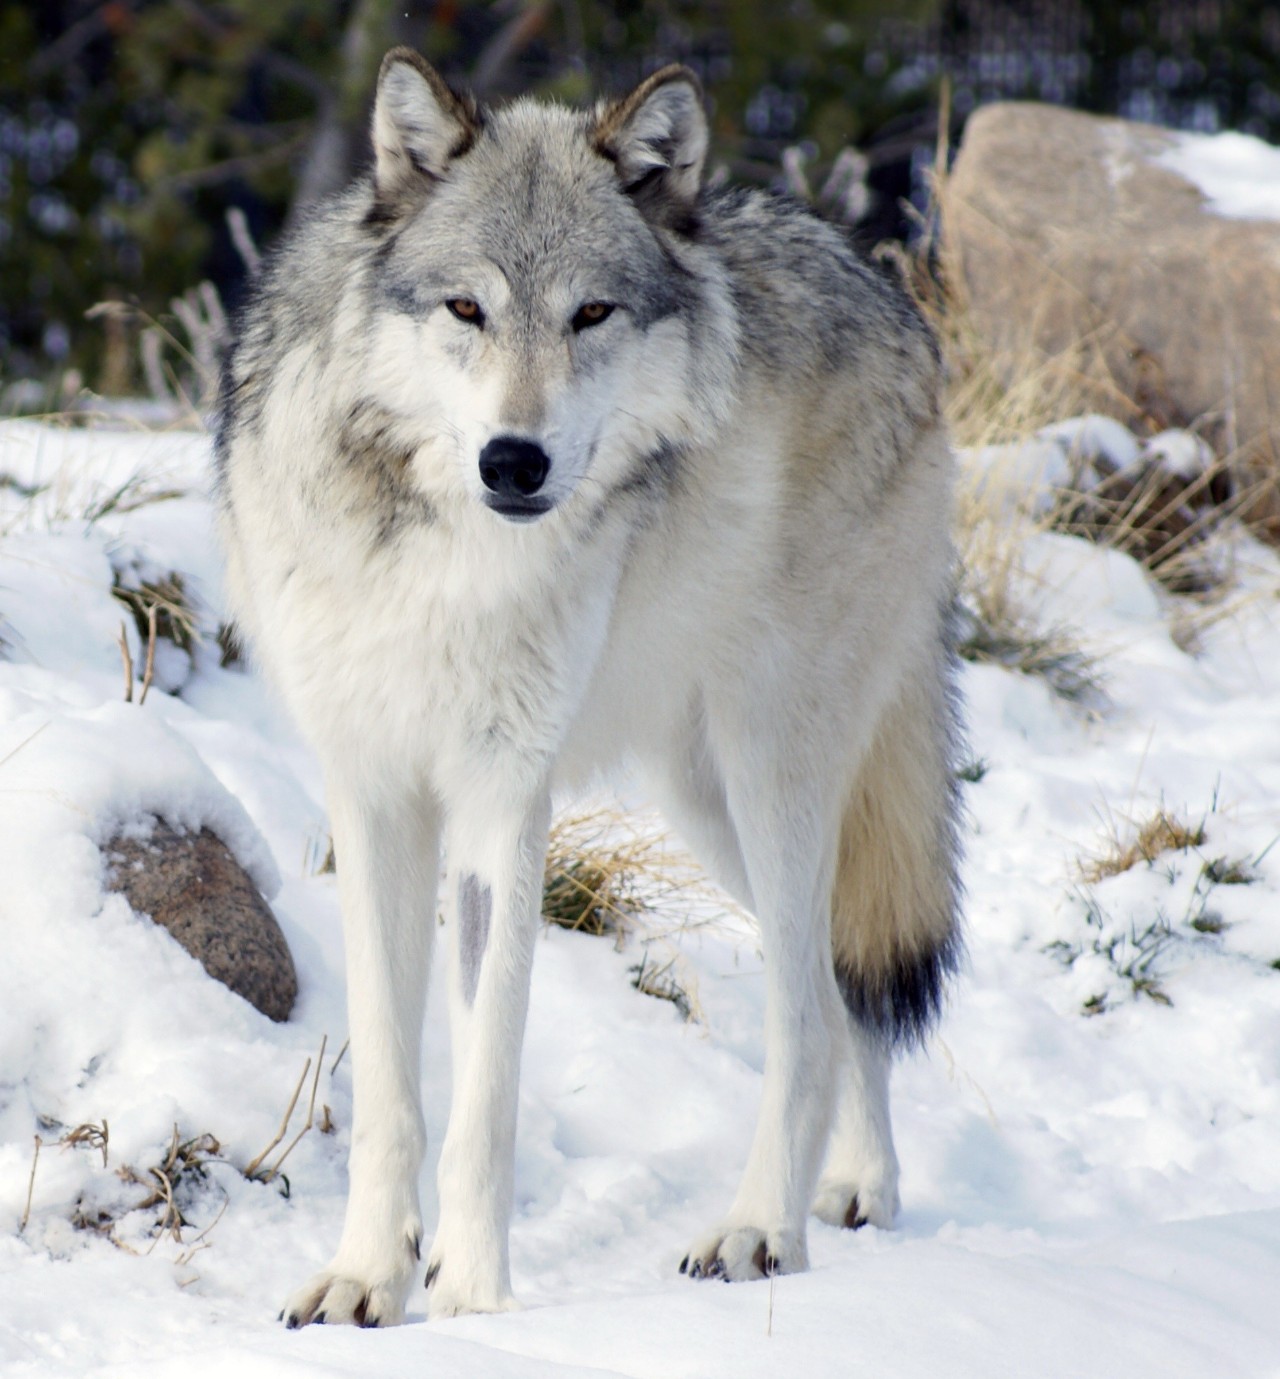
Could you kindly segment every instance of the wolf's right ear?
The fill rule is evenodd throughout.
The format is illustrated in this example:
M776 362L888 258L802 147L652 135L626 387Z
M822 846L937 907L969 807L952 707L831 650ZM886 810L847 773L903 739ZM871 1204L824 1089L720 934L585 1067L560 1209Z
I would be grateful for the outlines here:
M687 222L700 189L709 140L701 87L695 74L687 67L672 64L651 75L624 99L599 110L594 135L596 150L615 163L622 186L650 217L676 227Z
M404 46L389 50L381 63L372 123L372 138L375 155L374 183L380 202L393 207L413 198L432 181L442 177L448 164L472 146L481 124L474 101L459 96L417 52Z

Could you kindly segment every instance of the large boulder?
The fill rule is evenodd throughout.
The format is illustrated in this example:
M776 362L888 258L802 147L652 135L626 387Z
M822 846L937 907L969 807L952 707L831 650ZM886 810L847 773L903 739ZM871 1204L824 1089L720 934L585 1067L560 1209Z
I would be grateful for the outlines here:
M211 974L274 1021L287 1020L297 995L296 971L283 933L260 891L223 842L207 828L191 833L179 832L157 819L145 835L131 830L116 837L104 848L107 888L123 893L133 910L165 928Z
M1195 424L1231 462L1237 481L1251 493L1245 514L1280 538L1280 222L1217 215L1197 186L1176 170L1181 135L1155 127L1032 103L998 103L971 115L948 185L944 209L944 246L977 330L995 353L997 369L1011 376L1052 360L1093 385L1092 405L1142 429Z

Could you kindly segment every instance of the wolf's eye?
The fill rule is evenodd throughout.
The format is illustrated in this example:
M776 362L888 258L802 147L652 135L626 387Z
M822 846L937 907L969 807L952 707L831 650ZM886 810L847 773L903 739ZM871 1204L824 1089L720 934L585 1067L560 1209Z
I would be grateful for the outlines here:
M478 303L470 298L461 297L446 300L445 305L456 318L465 323L479 327L484 323L484 315Z
M572 327L575 333L587 328L600 324L610 316L615 309L614 305L609 303L596 301L587 303L580 307L572 319Z

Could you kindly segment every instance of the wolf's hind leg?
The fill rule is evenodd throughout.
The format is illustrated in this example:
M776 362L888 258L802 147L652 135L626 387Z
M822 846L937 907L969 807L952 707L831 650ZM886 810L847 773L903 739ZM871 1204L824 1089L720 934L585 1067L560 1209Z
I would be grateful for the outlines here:
M882 1038L865 1030L851 1015L848 1019L848 1047L844 1049L838 1083L836 1113L825 1164L813 1204L814 1215L831 1224L853 1228L869 1223L887 1229L898 1212L898 1162L892 1138L889 1092L890 1054Z
M898 1165L889 1121L889 1070L892 1048L921 1040L941 1005L944 981L959 962L956 819L958 804L952 767L956 731L946 683L947 661L941 654L927 670L909 678L882 717L843 814L832 898L832 939L835 970L849 1014L835 1124L824 1172L814 1203L815 1214L833 1224L890 1226L898 1207Z
M345 1224L339 1247L330 1265L288 1298L282 1316L291 1328L314 1322L384 1325L400 1321L419 1255L422 1231L417 1184L425 1141L420 1095L420 1043L439 863L437 810L422 797L372 786L342 783L330 774L329 791L344 929L353 1087L353 1132L349 1163L350 1183Z
M765 965L766 1050L762 1099L755 1133L738 1191L724 1221L695 1244L680 1267L691 1276L748 1279L807 1268L806 1224L831 1117L839 1041L844 1038L844 1016L832 965L828 922L838 811L833 792L824 790L825 767L806 746L805 734L790 733L775 722L753 722L749 709L722 722L725 795L738 838L761 935Z

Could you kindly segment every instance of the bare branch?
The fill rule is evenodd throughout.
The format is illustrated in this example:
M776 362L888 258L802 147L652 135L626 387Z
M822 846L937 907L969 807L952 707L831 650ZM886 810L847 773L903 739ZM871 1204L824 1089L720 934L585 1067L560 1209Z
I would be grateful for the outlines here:
M229 207L226 213L226 219L232 243L240 257L250 278L255 278L260 271L262 255L250 232L246 216L240 207Z
M322 1042L317 1058L306 1119L302 1128L281 1154L262 1181L270 1182L278 1173L282 1164L306 1133L313 1128L315 1105L318 1087L327 1040L327 1034L322 1036Z
M270 74L307 91L319 102L330 99L333 93L332 85L299 61L285 54L268 50L257 52L254 59Z
M245 1168L244 1173L245 1178L254 1178L265 1159L283 1140L307 1075L311 1067L311 1060L309 1056L290 1100L280 1127L271 1141Z
M106 13L111 6L108 0L71 25L55 40L35 55L27 65L28 79L34 83L71 63L79 53L102 33L107 30Z
M35 1134L34 1139L34 1150L24 1211L18 1229L20 1235L24 1232L29 1221L32 1202L34 1184L39 1155L43 1142L40 1134Z
M122 620L120 625L119 644L123 664L125 683L125 694L124 699L127 704L132 702L134 679L134 672L132 658L128 645L125 622Z
M299 131L274 145L251 153L235 156L197 168L171 174L155 179L154 187L166 190L190 191L220 184L238 177L247 176L288 161L305 141L305 131Z
M498 84L506 67L527 47L545 25L551 6L548 0L533 0L521 8L488 43L475 64L470 81L471 88L479 95L485 95Z
M139 704L140 708L144 704L153 679L157 632L157 619L159 608L159 603L152 602L148 610L148 638L145 665Z

